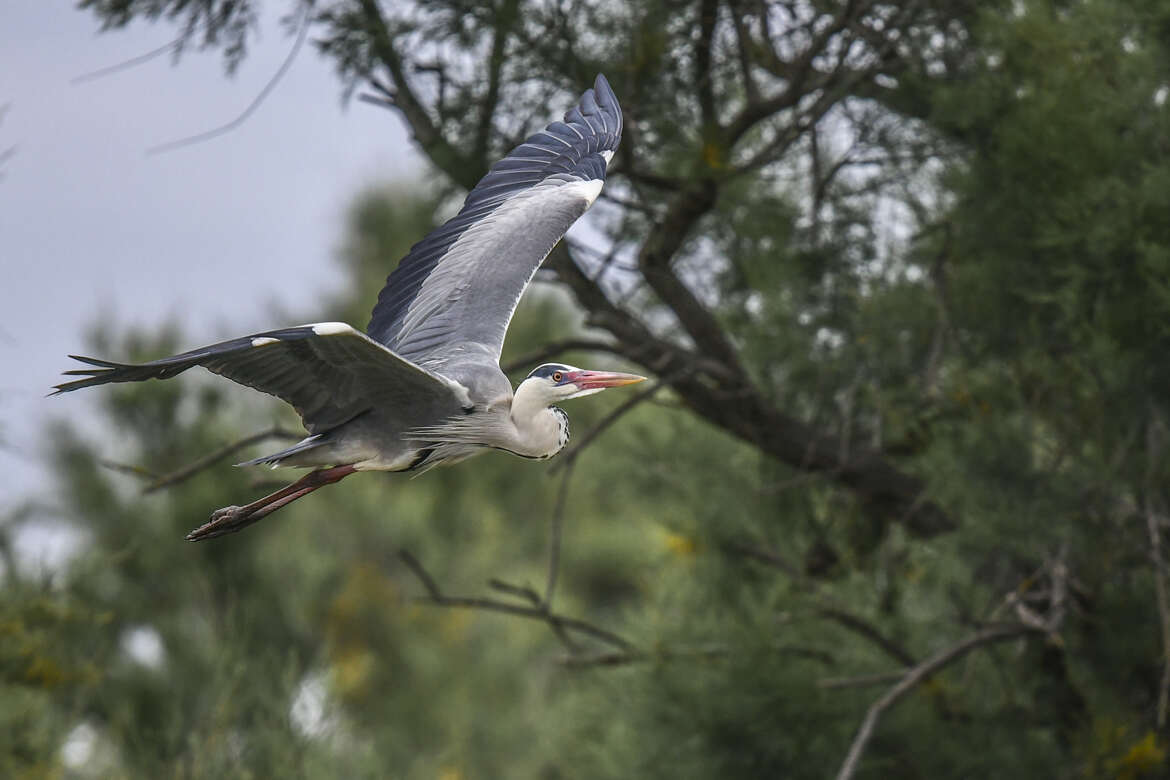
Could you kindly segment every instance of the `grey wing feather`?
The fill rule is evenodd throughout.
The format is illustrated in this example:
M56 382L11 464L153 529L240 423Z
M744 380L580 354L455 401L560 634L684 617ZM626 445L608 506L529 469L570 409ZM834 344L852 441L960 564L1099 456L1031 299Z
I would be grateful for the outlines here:
M85 357L70 356L92 367L65 372L69 375L86 377L56 386L57 394L100 384L170 378L195 366L202 366L215 373L284 400L297 410L310 434L330 430L373 408L392 415L396 410L408 414L412 407L459 409L468 405L466 390L454 382L410 363L351 327L340 323L321 323L265 332L227 341L142 364L125 364Z
M563 120L532 136L497 163L469 194L459 214L415 245L386 281L368 327L369 335L405 358L436 369L463 361L482 363L498 361L505 334L518 300L540 264L567 230L590 206L604 183L606 165L621 139L622 115L617 99L605 78L601 75Z

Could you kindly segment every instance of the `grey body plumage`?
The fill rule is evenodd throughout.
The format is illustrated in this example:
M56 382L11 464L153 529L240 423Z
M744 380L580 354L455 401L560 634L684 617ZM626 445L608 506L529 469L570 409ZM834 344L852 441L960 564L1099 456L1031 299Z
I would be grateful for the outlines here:
M553 403L642 379L633 375L587 371L558 363L536 368L514 391L498 362L506 331L520 297L549 251L600 194L608 163L621 140L622 116L615 94L600 75L564 119L533 135L496 164L469 194L460 213L415 245L389 276L371 316L367 335L343 323L318 323L254 334L138 365L73 356L88 366L65 374L82 377L57 386L58 393L109 383L169 378L197 365L290 403L301 417L310 436L292 447L243 463L320 468L286 488L247 505L218 510L190 539L202 539L234 532L321 486L362 470L425 470L494 448L537 460L554 456L568 442L568 417Z

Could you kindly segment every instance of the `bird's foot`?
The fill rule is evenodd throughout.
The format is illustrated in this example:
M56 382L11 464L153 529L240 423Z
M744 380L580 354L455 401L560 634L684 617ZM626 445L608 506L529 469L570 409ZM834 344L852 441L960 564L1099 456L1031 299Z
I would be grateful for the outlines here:
M252 517L255 513L248 508L233 505L216 510L212 513L208 522L190 532L185 538L189 541L199 541L237 532L259 519Z
M356 468L351 463L311 472L295 482L279 490L242 507L233 505L219 509L212 513L208 522L186 535L187 541L199 541L237 532L296 500L325 485L334 483L355 472Z

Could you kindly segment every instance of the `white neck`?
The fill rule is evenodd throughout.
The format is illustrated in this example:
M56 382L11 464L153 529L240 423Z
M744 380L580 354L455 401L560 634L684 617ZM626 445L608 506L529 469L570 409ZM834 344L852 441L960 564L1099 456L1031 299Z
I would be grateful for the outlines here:
M568 428L564 413L548 406L552 399L546 397L535 383L526 381L518 387L512 400L509 418L515 429L516 446L508 449L519 455L536 458L549 458L561 450L568 441Z

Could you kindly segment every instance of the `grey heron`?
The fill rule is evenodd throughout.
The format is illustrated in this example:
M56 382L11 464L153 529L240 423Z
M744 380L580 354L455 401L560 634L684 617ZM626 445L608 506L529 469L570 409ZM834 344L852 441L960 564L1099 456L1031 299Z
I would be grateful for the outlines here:
M590 207L602 189L608 163L621 140L622 116L617 98L601 74L561 122L552 122L496 163L468 195L457 215L417 243L389 276L375 306L366 334L344 323L326 322L257 333L136 365L70 355L88 367L64 372L81 378L57 385L56 394L109 383L171 378L196 365L287 402L298 412L309 435L293 447L240 464L314 468L301 479L250 504L221 508L186 538L195 541L236 532L310 492L360 471L417 471L457 462L492 448L535 460L553 457L569 439L568 417L555 403L643 380L632 374L586 370L553 362L536 367L514 390L498 363L505 334L520 297L545 258L568 229Z

